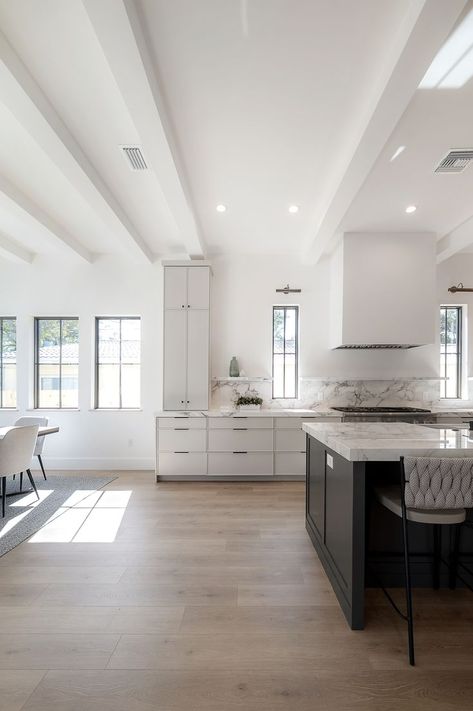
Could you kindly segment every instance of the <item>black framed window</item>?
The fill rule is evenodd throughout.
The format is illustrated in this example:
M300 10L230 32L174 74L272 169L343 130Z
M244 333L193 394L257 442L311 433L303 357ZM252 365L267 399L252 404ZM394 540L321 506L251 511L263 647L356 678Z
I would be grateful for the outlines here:
M100 409L136 409L140 407L141 332L141 319L137 317L96 317L96 349L95 408Z
M299 329L299 306L273 306L273 313L272 366L273 386L272 393L273 399L282 399L287 398L294 399L298 398L298 383Z
M48 318L36 317L35 322L35 408L44 409L78 408L79 335L79 321L77 317L59 318Z
M441 398L461 398L462 384L462 306L441 306L440 311L440 376L446 380L441 381Z
M17 403L16 388L16 318L0 317L0 408L15 408Z

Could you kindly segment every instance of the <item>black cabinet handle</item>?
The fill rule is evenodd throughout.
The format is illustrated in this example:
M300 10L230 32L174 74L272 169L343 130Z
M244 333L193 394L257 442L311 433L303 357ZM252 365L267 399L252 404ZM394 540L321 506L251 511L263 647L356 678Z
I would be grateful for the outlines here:
M190 452L188 451L174 451L174 453L183 454L187 454Z
M236 454L248 454L248 452L246 451L234 451L231 453Z
M248 431L248 428L242 428L234 427L233 430L236 431Z
M189 431L190 428L186 427L177 427L173 429L176 431Z

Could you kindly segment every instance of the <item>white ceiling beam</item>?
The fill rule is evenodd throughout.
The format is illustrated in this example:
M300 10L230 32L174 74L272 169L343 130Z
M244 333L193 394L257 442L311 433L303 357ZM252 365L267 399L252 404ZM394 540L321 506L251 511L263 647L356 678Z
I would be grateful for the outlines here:
M59 224L38 205L25 195L15 186L3 176L0 176L0 205L3 203L6 207L20 213L22 217L27 219L36 229L38 225L42 228L46 229L51 236L64 247L83 260L90 263L93 261L93 255L74 237L63 227Z
M184 248L190 257L204 257L205 246L190 195L189 185L159 85L157 71L145 32L144 24L133 1L129 0L82 0L88 16L143 145L146 158L154 170L162 191L179 231Z
M322 196L321 207L304 242L303 254L306 261L317 262L322 256L350 206L369 174L375 162L412 98L422 78L439 48L448 35L468 0L416 0L411 6L391 48L387 48L385 65L378 82L374 85L363 114L353 118L353 131L343 150L343 155L335 174L329 179L326 194Z
M449 233L441 238L437 243L437 263L440 263L446 260L458 252L473 244L473 216L472 216Z
M43 92L13 49L4 35L0 31L0 92L1 100L32 138L44 151L76 191L80 194L128 252L140 261L153 262L154 256L149 247L138 233L120 205L104 182Z
M0 256L10 261L18 263L31 263L35 256L34 254L12 240L4 234L0 233Z

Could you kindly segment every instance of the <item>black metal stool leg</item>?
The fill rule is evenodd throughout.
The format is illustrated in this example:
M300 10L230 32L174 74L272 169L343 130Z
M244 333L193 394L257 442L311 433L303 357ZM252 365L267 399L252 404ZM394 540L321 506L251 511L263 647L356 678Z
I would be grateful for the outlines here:
M2 501L2 517L5 517L6 509L6 477L2 477L1 481Z
M449 586L453 591L456 587L456 583L458 570L458 566L460 543L461 532L462 528L462 524L457 524L453 526L452 546L450 558L449 573Z
M434 524L433 527L434 547L433 564L433 589L438 590L440 586L440 572L441 550L441 526L438 524Z
M409 557L408 526L407 514L404 497L402 499L402 518L403 540L404 548L405 578L406 602L407 611L408 639L409 662L413 667L415 664L414 642L413 619L412 594Z
M40 498L32 475L30 469L27 469L26 472L28 476L30 482L36 494L38 500Z
M38 454L37 457L39 461L42 472L45 481L47 479L45 471L43 464L41 455Z
M19 493L22 493L23 481L23 472L20 472L20 488Z

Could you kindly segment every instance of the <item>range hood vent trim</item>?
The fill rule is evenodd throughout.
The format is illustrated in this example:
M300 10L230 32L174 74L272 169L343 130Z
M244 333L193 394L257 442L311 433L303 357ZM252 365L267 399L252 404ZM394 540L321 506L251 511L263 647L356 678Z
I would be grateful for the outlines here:
M344 344L334 348L334 350L341 350L350 349L354 350L369 349L377 349L375 350L387 349L389 350L394 349L398 350L403 349L410 349L420 347L420 344Z

